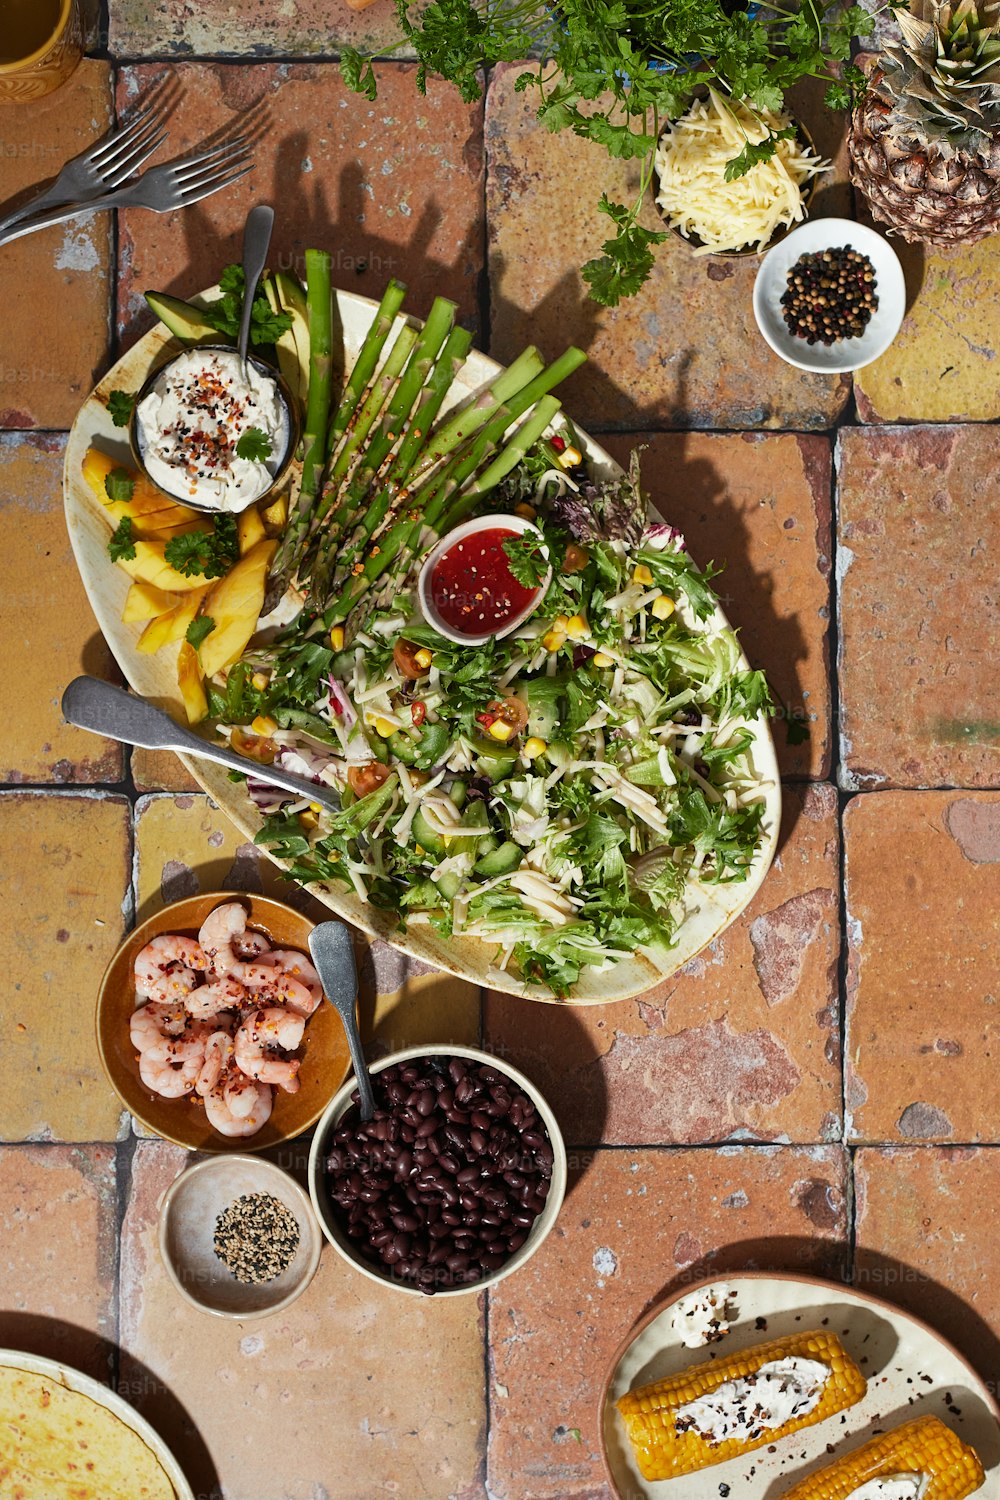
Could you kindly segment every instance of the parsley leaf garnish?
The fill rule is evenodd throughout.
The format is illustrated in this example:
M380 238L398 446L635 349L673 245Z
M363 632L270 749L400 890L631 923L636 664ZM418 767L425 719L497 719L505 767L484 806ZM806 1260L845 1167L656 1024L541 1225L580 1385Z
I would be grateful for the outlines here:
M590 287L591 298L605 306L617 306L621 297L631 295L638 291L652 270L654 259L651 247L663 242L667 237L666 233L646 230L635 221L638 204L630 211L620 204L612 202L604 193L599 204L600 211L611 217L618 229L615 237L604 242L602 247L604 254L584 265L582 274Z
M133 560L136 556L136 549L132 534L132 519L126 516L122 518L107 544L108 553L113 563L122 560Z
M511 573L517 582L528 588L538 587L542 582L548 569L548 561L537 536L530 532L525 532L518 536L508 538L502 545Z
M197 650L206 638L215 628L215 621L211 616L205 615L192 620L185 633L185 639Z
M115 389L109 393L107 404L107 410L115 426L120 427L126 426L130 420L137 393L129 393L119 389Z
M219 285L223 296L200 310L206 321L221 334L235 341L238 335L244 300L245 278L240 265L230 265L221 273ZM250 335L251 342L256 345L273 343L292 326L291 313L275 313L264 294L255 296L252 308Z
M272 442L266 433L258 427L250 426L240 437L236 446L236 450L238 457L251 462L263 462L269 457L272 451Z
M222 576L239 557L238 531L235 516L221 515L215 519L215 530L211 533L192 531L170 539L165 543L165 558L168 564L184 576L201 575L209 579Z
M125 468L118 467L108 473L105 479L105 492L111 502L130 502L133 496L135 487L134 479Z

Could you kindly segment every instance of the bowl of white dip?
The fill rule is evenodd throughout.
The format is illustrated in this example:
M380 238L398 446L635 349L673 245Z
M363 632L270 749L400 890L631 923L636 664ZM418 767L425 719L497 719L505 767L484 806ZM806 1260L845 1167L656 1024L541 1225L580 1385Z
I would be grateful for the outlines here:
M200 345L185 349L152 373L135 400L129 431L130 443L138 466L155 486L190 507L203 511L238 513L269 494L282 482L298 444L299 426L296 402L278 371L252 354L244 364L234 346Z

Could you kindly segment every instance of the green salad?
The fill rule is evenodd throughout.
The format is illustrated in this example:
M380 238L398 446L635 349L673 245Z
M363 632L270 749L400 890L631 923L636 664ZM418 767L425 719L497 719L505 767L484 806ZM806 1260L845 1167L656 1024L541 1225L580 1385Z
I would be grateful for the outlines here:
M698 570L672 527L647 523L636 461L628 477L595 484L582 463L567 474L561 452L543 441L513 471L479 513L529 514L553 565L552 579L528 621L503 638L457 645L426 623L417 605L416 574L426 549L418 546L406 575L353 611L345 629L305 610L281 641L247 654L211 706L216 717L247 739L264 723L268 751L282 766L338 788L344 807L332 816L251 779L250 792L267 817L258 837L302 883L341 883L404 925L427 921L444 934L478 937L495 945L497 965L566 996L586 966L607 966L639 949L669 948L691 900L691 886L745 880L761 843L765 791L753 760L754 720L771 708L764 675L743 669L734 632L715 629L711 569ZM524 541L506 548L514 575L537 585L543 570Z

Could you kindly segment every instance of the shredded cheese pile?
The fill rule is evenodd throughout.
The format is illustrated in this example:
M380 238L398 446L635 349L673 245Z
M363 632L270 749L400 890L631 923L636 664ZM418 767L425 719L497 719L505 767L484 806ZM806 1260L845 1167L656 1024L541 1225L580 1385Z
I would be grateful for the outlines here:
M699 100L662 135L654 162L660 185L656 201L668 224L687 237L696 236L703 244L693 250L697 256L754 245L761 250L781 225L787 227L804 217L803 187L811 178L829 167L796 138L781 139L773 156L730 183L725 180L726 164L742 152L748 141L755 144L792 124L788 117L765 110L753 111L747 105L722 98L712 89L707 100Z

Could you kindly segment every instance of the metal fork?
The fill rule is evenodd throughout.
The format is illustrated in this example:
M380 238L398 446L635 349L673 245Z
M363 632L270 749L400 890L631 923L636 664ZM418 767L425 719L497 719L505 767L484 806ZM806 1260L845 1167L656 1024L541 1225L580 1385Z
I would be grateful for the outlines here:
M236 182L254 168L249 147L245 137L239 136L197 155L178 159L152 168L135 181L92 200L67 204L43 213L0 234L0 245L54 224L113 207L143 207L161 213L187 207Z
M0 233L51 206L92 199L118 187L150 157L166 138L167 132L161 128L165 112L161 105L154 104L143 109L122 129L113 131L85 151L66 163L51 186L0 218Z

